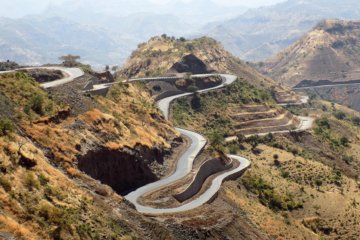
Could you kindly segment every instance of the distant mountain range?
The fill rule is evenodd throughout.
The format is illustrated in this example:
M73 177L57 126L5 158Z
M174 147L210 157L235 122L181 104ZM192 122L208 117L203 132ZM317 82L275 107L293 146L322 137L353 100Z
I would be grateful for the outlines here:
M299 39L305 33L313 28L320 20L329 18L360 19L360 6L356 0L345 0L341 1L329 0L291 0L275 5L246 11L246 7L227 7L216 4L212 1L200 0L188 3L178 0L168 2L164 4L155 4L149 0L115 1L81 0L77 1L66 1L61 4L49 6L45 12L37 16L31 16L16 20L4 18L0 19L0 60L15 60L22 64L33 64L57 61L58 56L70 53L81 55L84 62L100 67L106 64L112 65L124 63L139 43L147 41L150 37L163 34L179 37L183 36L189 38L207 35L214 38L222 43L226 49L243 59L249 61L262 61L287 47Z
M8 59L13 60L22 64L41 64L49 62L57 62L58 57L68 53L80 55L86 62L91 64L116 62L129 52L123 50L129 48L125 39L115 38L106 31L98 28L94 28L80 24L58 17L47 18L33 17L26 17L26 18L15 20L3 18L0 19L0 59L4 60Z
M202 30L208 35L222 42L228 50L242 58L249 61L260 61L266 59L295 42L304 34L315 26L320 20L337 18L342 19L360 19L360 6L357 0L290 0L272 6L249 10L249 11L235 18L216 25L216 26L209 25Z
M139 43L147 41L150 37L163 34L172 35L179 37L193 35L203 24L213 21L227 19L245 11L245 7L222 7L210 1L197 1L192 4L185 4L180 1L171 1L166 4L154 4L149 1L114 1L81 0L77 1L66 1L58 5L52 5L42 14L18 19L0 18L0 60L13 60L23 64L38 64L57 61L58 56L70 53L82 56L82 62L90 64L98 68L102 67L106 64L113 65L122 64L130 55L131 51L135 49Z

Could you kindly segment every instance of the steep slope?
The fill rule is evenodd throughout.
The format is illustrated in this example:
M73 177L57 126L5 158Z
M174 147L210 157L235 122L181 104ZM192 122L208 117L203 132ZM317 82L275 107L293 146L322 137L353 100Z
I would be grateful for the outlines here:
M200 73L200 69L204 73L209 72L228 73L235 74L245 79L252 84L257 86L268 87L276 85L274 81L263 76L224 49L221 44L210 38L205 37L192 40L176 39L165 36L161 37L155 37L151 39L146 43L139 45L138 49L134 51L129 59L119 72L119 76L123 78L140 77L152 76L171 75L178 73L183 73L187 71L194 73ZM196 69L176 68L182 65L200 66Z
M241 178L236 181L224 184L223 191L220 191L218 199L223 199L237 208L242 209L250 221L261 227L261 230L273 239L334 239L339 238L350 239L355 238L359 230L358 219L360 215L358 185L357 177L360 172L359 145L360 130L359 125L359 113L340 106L320 101L312 101L304 106L292 106L287 108L295 115L312 116L318 118L313 129L303 132L293 132L281 134L269 134L262 137L252 136L246 138L243 134L255 133L252 129L257 128L261 130L271 128L275 120L286 123L285 118L278 118L280 109L269 108L274 103L269 92L252 87L245 82L239 81L222 90L192 96L177 100L173 104L172 113L173 121L178 125L205 134L208 138L212 148L221 149L233 154L238 154L252 160L252 168ZM236 129L238 134L238 141L230 143L223 138ZM230 228L234 225L230 224L226 228ZM241 127L245 125L245 130Z
M35 239L86 239L109 238L118 239L134 237L144 239L154 237L153 233L162 229L162 225L152 224L132 210L123 200L119 193L126 192L150 181L154 181L164 174L172 164L170 144L177 145L172 139L179 137L171 126L164 120L145 91L135 86L122 85L114 86L107 97L84 97L77 85L86 83L91 76L86 76L76 81L45 92L34 79L23 73L0 74L0 196L1 200L0 229L0 238ZM163 232L164 239L171 236L171 232ZM102 185L98 180L109 186Z
M360 80L359 67L359 61L358 56L360 49L360 21L326 20L317 25L313 30L308 33L300 40L273 58L266 62L262 69L266 73L275 79L288 86L295 86L304 80L310 80L314 81L323 80L327 80L339 82L343 81L356 80Z
M347 0L341 1L332 0L328 1L324 0L289 0L272 6L252 9L237 17L219 24L215 26L211 24L203 28L202 32L223 43L227 50L232 52L243 59L250 61L261 61L266 59L297 41L302 35L313 28L317 23L323 19L337 18L344 19L357 19L360 17L359 12L359 6L357 0Z

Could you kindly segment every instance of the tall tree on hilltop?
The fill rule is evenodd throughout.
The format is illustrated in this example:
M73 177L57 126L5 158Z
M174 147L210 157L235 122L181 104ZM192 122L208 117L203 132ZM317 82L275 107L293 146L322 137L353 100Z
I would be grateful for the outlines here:
M80 59L80 56L78 56L69 54L64 56L59 57L59 59L63 61L63 65L67 67L73 67L77 65L78 64L77 60Z

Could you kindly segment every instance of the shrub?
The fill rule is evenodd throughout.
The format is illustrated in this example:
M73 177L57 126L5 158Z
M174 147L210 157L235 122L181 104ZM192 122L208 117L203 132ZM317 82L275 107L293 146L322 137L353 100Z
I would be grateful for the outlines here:
M214 131L210 133L209 138L210 143L214 149L219 150L221 150L222 149L224 144L225 144L225 140L224 136L221 132L214 130Z
M33 191L34 189L38 189L40 187L39 184L38 180L37 180L32 172L28 172L27 174L26 172L24 179L24 183L25 187L27 187L29 191Z
M49 182L49 180L45 175L41 173L42 174L38 175L38 179L41 185L44 186Z
M290 173L286 171L281 171L281 176L284 178L289 178L290 177Z
M330 129L330 124L327 118L322 118L317 121L317 125L322 128L329 129Z
M194 85L190 85L187 89L188 92L195 92L199 90L198 87Z
M360 126L360 117L353 117L352 119L352 123L355 125Z
M275 192L273 187L266 181L262 177L251 176L249 177L243 178L242 182L243 181L245 188L253 193L258 195L260 201L263 205L267 206L274 211L285 210L291 211L303 207L302 204L294 200L292 196L288 194L284 195L281 195Z
M316 178L315 183L319 191L320 186L321 187L323 183L323 181L321 179L317 179Z
M3 176L0 176L0 184L6 192L10 192L12 188L10 181L6 180L8 179Z
M341 145L346 147L349 146L349 142L350 142L348 138L344 136L345 137L341 137L340 141Z
M334 115L337 119L342 120L344 120L346 118L346 114L344 112L338 111L339 112L335 112Z
M5 135L9 132L12 132L14 130L14 126L11 120L7 118L0 118L0 136L4 136Z
M192 98L191 101L191 105L192 109L194 109L196 111L200 111L201 109L201 98L199 94L198 93L194 93Z
M237 153L239 149L238 145L234 144L233 144L228 147L230 155L231 154L235 154L233 155L237 154Z
M43 106L44 100L42 96L37 94L35 95L34 95L30 101L30 108L36 113L40 115L42 115L44 114L43 110Z
M59 209L55 207L48 203L43 203L39 208L39 216L43 218L46 221L50 223L59 224L61 223L63 215L63 212Z

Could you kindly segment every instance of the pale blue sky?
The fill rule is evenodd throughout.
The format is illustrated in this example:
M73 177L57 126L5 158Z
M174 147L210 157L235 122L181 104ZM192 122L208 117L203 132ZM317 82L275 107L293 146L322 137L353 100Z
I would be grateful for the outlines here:
M215 2L222 5L229 5L227 6L237 5L251 7L257 7L261 6L272 5L281 2L286 1L284 0L212 0ZM149 0L151 1L158 4L165 3L170 1L172 0ZM190 2L195 1L197 0L182 0L185 2Z
M67 0L0 0L0 17L13 17L17 18L27 14L34 14L42 12L50 3L54 4L61 3ZM237 5L249 7L256 7L268 5L272 5L276 3L286 1L284 0L212 0L221 5L225 5L230 6ZM155 4L161 4L174 0L149 0ZM179 0L185 2L194 2L199 0ZM78 0L73 0L75 4ZM133 0L129 0L130 3ZM138 0L139 3L142 0ZM105 0L98 0L103 1Z

